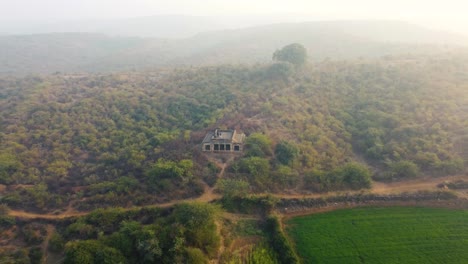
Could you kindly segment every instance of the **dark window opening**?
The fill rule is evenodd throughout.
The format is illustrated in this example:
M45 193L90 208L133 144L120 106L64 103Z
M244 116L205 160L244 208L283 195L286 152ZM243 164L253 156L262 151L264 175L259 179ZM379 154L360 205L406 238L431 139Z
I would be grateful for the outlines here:
M220 145L220 150L223 151L225 150L225 145L223 144Z
M234 151L240 151L240 146L236 145L234 147Z
M219 150L219 144L214 144L214 150L217 151Z
M230 144L226 144L226 151L231 151L231 145Z
M205 145L205 149L206 151L210 151L211 150L210 146L211 147L210 145Z

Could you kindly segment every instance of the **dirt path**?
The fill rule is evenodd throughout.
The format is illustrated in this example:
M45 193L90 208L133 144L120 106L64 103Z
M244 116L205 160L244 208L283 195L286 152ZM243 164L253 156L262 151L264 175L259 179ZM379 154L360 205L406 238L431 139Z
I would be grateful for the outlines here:
M41 263L47 263L48 253L49 242L52 235L55 230L55 228L53 225L49 224L48 224L46 228L47 235L46 236L43 243L42 242L41 248L43 255L43 257Z
M214 193L214 187L211 187L204 183L204 192L201 196L194 198L182 199L160 204L158 204L148 205L151 207L161 207L163 208L170 207L176 204L184 202L210 202L217 199L221 198L221 195L219 194ZM147 206L140 206L143 207L149 207ZM132 207L135 208L139 208L137 207Z
M233 213L223 212L223 217L224 219L228 219L235 222L241 220L259 220L262 218L258 215L245 214L237 213Z
M22 218L39 219L62 219L71 217L82 216L87 214L90 212L74 212L59 214L43 214L26 212L21 210L10 210L8 213L10 216Z
M204 187L204 191L202 195L198 197L178 200L173 201L161 204L155 204L150 206L159 207L170 207L178 203L185 202L209 202L213 201L222 197L221 195L214 192L215 188L213 185L213 187L207 186L209 185L204 182L203 183ZM221 163L217 160L210 160L214 163L219 167L221 168L221 169L217 176L217 180L223 177L225 170L228 164L229 160L225 163Z
M294 194L269 194L277 197L287 199L313 198L317 198L329 196L334 196L342 194L356 194L366 192L377 194L392 194L407 192L413 192L427 190L432 191L441 189L436 186L445 181L468 180L468 176L459 175L455 176L437 177L438 178L430 177L422 177L417 179L404 181L386 183L380 182L373 182L371 190L346 191L342 191L323 193L301 194L300 193Z
M221 259L222 256L225 250L225 246L224 244L225 242L224 237L221 232L222 224L217 221L216 222L216 228L217 232L220 236L220 245L218 249L217 259L211 261L209 262L214 264L216 263L220 263Z
M90 212L80 212L76 211L73 207L76 201L71 201L64 212L59 214L44 214L27 212L20 210L9 210L8 215L15 217L31 219L49 219L47 220L60 219L82 216L86 215ZM160 204L155 204L144 206L137 206L130 208L126 208L126 210L138 209L145 207L158 207L165 208L173 206L178 203L185 202L210 202L217 199L221 198L221 195L214 192L215 187L211 187L203 182L204 187L204 191L202 195L198 197L194 198L182 199ZM218 160L214 159L212 161L221 169L217 176L218 179L223 177L226 168L228 164L232 159L231 158L226 161L226 163L222 163Z
M459 175L455 176L437 177L438 178L430 177L424 177L412 180L398 182L388 183L374 182L372 189L372 193L383 194L393 193L400 192L409 192L417 190L433 190L438 189L437 185L445 181L468 180L468 176Z
M432 177L424 177L412 180L389 183L374 182L371 190L365 191L368 192L378 194L384 194L408 192L413 192L425 190L437 190L437 184L446 181L453 181L463 179L468 181L468 176L459 175L457 176L450 176L434 178ZM86 215L90 212L78 212L74 210L72 205L70 204L64 213L56 214L42 214L26 212L21 210L10 210L8 214L11 216L16 217L34 219L61 219ZM196 198L182 199L160 204L153 204L151 205L128 208L126 210L136 209L146 207L162 207L160 208L170 207L178 203L185 202L209 202L221 198L221 195L214 192L215 187L211 187L204 183L204 193L200 196ZM361 191L343 191L341 192L333 192L321 194L317 193L309 194L270 194L276 197L285 199L304 198L318 198L328 196L333 196L345 193L350 194L363 192ZM218 179L222 178L229 161L225 163L221 163L218 161L214 161L221 169L218 175ZM467 194L463 192L457 192L463 197Z

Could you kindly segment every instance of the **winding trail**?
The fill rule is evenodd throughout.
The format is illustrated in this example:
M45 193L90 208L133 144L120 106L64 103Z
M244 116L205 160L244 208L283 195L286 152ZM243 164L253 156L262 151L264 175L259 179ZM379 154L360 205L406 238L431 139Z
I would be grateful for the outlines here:
M29 219L39 219L52 220L83 216L89 214L90 211L81 212L74 210L73 206L77 201L73 201L69 203L65 212L59 214L55 214L47 213L45 214L28 212L21 210L16 210L10 209L7 214L14 217ZM165 208L174 206L176 204L184 202L210 202L221 198L221 195L214 192L215 186L211 187L203 181L204 191L202 195L198 197L194 198L180 199L165 203L154 204L142 206L136 206L123 209L126 210L131 210L143 208L154 207ZM224 163L220 163L217 159L210 160L215 163L221 169L217 176L218 179L222 178L224 174L226 168L228 164L232 159L230 159Z
M374 182L373 187L365 192L380 194L386 194L408 192L413 192L427 190L440 190L436 185L445 181L468 180L468 176L464 175L457 175L458 176L435 177L422 177L417 179L390 183ZM28 219L44 219L48 220L63 219L73 217L77 217L86 215L90 213L89 211L83 212L79 212L73 209L72 201L65 212L58 214L44 214L28 212L20 210L9 210L8 214L11 216ZM194 198L182 199L160 204L155 204L125 208L125 210L132 210L142 208L154 207L165 208L170 207L178 203L187 202L211 202L222 197L221 195L214 192L215 187L211 187L204 183L204 192L201 196ZM285 199L304 198L317 198L337 195L345 193L349 194L358 193L362 193L362 191L343 191L339 192L320 193L304 194L269 194L276 197ZM222 163L218 161L214 161L221 169L217 176L218 179L222 178L229 161ZM457 195L468 198L468 194L463 191L457 191Z

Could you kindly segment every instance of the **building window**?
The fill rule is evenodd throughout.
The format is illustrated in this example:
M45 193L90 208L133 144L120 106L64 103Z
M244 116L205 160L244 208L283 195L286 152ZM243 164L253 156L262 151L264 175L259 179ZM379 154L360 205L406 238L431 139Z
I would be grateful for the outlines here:
M214 150L217 151L219 150L219 144L214 144Z
M231 151L231 145L230 144L226 144L226 151Z
M223 151L225 150L225 145L223 144L220 145L220 150Z
M239 145L235 145L234 147L234 151L240 151L240 146Z
M211 150L211 146L209 145L205 145L205 151L210 151Z

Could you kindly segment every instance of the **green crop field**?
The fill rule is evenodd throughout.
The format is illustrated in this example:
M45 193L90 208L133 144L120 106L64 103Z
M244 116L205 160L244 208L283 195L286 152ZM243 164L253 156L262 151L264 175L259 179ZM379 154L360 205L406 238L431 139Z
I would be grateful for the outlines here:
M468 210L458 210L411 207L392 207L390 208L363 208L342 210L293 218L288 221L286 231L293 241L299 254L303 259L305 263L457 263L468 263Z

